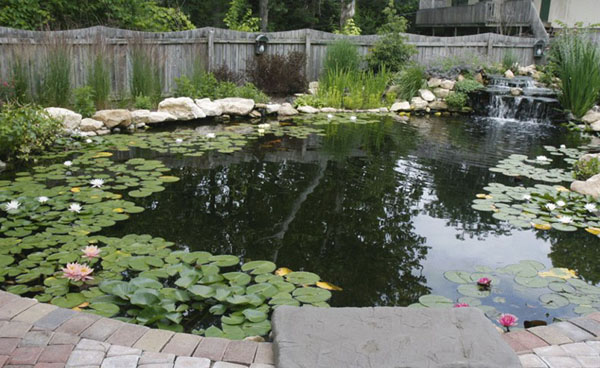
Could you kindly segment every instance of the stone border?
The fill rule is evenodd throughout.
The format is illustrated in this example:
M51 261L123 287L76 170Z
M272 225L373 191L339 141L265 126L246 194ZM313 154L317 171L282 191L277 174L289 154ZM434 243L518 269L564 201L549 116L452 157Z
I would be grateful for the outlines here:
M245 341L236 341L220 338L211 338L150 328L92 314L61 308L35 300L0 291L0 367L9 360L9 365L34 365L38 368L58 368L54 366L38 365L46 362L39 361L38 357L53 353L65 355L68 349L69 356L67 366L91 365L80 363L74 355L80 356L84 361L89 354L76 353L80 350L101 350L102 360L102 368L116 367L120 359L111 359L111 349L129 353L121 355L135 355L139 358L128 358L127 367L145 364L143 356L155 356L163 360L172 357L171 361L164 364L175 364L176 368L196 367L217 368L273 368L274 361L273 344L264 342ZM67 348L50 348L51 342L56 340L63 341L62 345L71 345L71 349ZM46 340L44 345L27 343L28 339ZM19 361L27 359L27 363L15 363ZM85 346L97 346L92 349Z

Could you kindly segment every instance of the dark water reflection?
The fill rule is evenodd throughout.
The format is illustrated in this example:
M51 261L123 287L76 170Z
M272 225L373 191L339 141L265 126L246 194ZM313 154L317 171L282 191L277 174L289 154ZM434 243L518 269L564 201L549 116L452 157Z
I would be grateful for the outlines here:
M489 182L516 183L487 169L512 153L532 155L544 154L542 145L578 144L577 139L551 126L478 121L422 118L401 124L388 118L377 124L332 126L327 128L328 137L313 136L306 140L267 136L241 152L230 155L211 154L197 158L159 156L182 181L168 185L166 190L138 202L148 209L107 231L108 236L142 233L163 237L189 249L239 255L245 260L268 259L288 268L317 272L324 279L345 288L331 300L334 306L409 305L421 295L432 292L456 299L455 285L443 279L443 272L452 269L472 270L475 265L503 266L524 259L534 259L549 265L573 268L595 283L600 281L600 266L595 262L600 254L600 241L582 232L571 234L516 230L484 213L471 210L471 201ZM131 151L130 155L154 154Z

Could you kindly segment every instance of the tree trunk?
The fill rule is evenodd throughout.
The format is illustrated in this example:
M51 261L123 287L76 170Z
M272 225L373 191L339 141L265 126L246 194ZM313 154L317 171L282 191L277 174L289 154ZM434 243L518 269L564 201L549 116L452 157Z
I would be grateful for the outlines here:
M259 5L259 14L261 21L261 32L267 32L268 28L268 21L269 5L269 1L267 0L260 0Z
M356 0L342 0L341 3L340 27L342 30L348 20L354 17L355 13L355 6Z

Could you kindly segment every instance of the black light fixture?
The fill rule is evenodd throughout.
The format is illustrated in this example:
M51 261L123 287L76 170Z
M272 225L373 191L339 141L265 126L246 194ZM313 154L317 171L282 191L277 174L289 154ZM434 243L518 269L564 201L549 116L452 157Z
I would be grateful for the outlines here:
M534 45L534 58L538 59L543 57L544 55L544 51L546 44L543 40L538 40Z
M267 45L269 40L267 36L263 34L261 34L256 37L255 44L255 54L257 55L261 55L265 53L267 48Z

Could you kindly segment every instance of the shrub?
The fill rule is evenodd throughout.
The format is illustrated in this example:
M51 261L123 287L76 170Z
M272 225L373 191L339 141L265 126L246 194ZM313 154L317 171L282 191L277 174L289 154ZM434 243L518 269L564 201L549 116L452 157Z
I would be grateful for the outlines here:
M215 99L230 97L235 97L250 98L260 103L268 102L269 98L251 83L247 83L242 86L237 86L231 82L218 82L212 73L203 72L191 78L185 75L175 79L176 86L174 93L176 97L206 98Z
M151 60L147 53L141 47L136 47L132 52L132 73L130 89L130 95L136 97L140 95L150 97L154 102L158 102L162 93L162 81L160 75L160 68L154 63Z
M93 90L93 97L96 108L100 109L107 108L111 86L111 80L109 67L105 58L99 53L95 57L92 64L89 69L88 84Z
M68 50L64 46L58 45L53 47L50 51L47 58L41 84L41 89L37 91L40 94L42 102L47 105L66 107L70 101L71 93L70 77L71 69L71 62Z
M334 31L334 33L338 34L354 36L360 35L362 32L361 28L357 25L353 18L349 18L346 22L342 28L342 29L338 31L338 30Z
M0 106L13 100L14 100L15 96L15 92L14 85L12 81L8 81L2 80L0 78Z
M575 163L574 168L574 175L575 179L584 181L600 173L600 161L596 156L588 160L580 160Z
M294 100L294 105L295 107L306 106L311 106L316 108L325 107L321 99L320 100L317 96L311 95L302 95Z
M96 112L94 101L94 90L89 86L86 86L77 88L73 91L74 101L74 109L85 118L91 117Z
M4 160L9 159L16 159L27 160L31 158L31 155L43 151L46 147L50 146L59 135L62 129L62 124L58 121L49 117L47 113L39 107L32 105L26 105L6 104L0 111L0 159Z
M407 68L398 74L394 84L398 86L399 90L398 97L404 100L410 100L412 97L417 96L419 89L424 88L426 84L427 76L423 67L418 65L414 65Z
M29 77L28 72L27 63L21 59L17 57L12 65L11 70L11 76L14 88L14 95L17 102L21 103L25 103L30 102L31 98L29 86Z
M236 88L235 96L245 98L251 99L258 103L266 103L269 101L269 97L265 94L252 83L247 83L242 86Z
M152 110L154 106L153 102L151 98L147 96L140 95L135 97L134 106L137 110L138 109Z
M289 95L295 93L304 91L307 85L307 80L305 74L305 54L301 52L292 52L286 56L278 54L268 55L262 55L253 59L250 63L247 72L252 83L262 90L268 93L278 95Z
M466 79L456 82L456 83L454 88L456 92L467 94L467 95L471 93L484 88L484 86L478 82L472 79Z
M446 102L449 107L450 108L456 110L460 110L464 107L467 106L468 100L468 95L464 93L460 92L451 92L446 98Z
M327 47L327 53L324 62L323 73L326 75L335 69L343 71L358 72L360 66L361 58L359 54L357 45L347 40L342 39L336 41Z
M229 82L233 83L237 85L243 85L245 78L243 74L234 72L235 71L230 70L228 66L223 64L213 72L213 74L217 81L224 82Z

